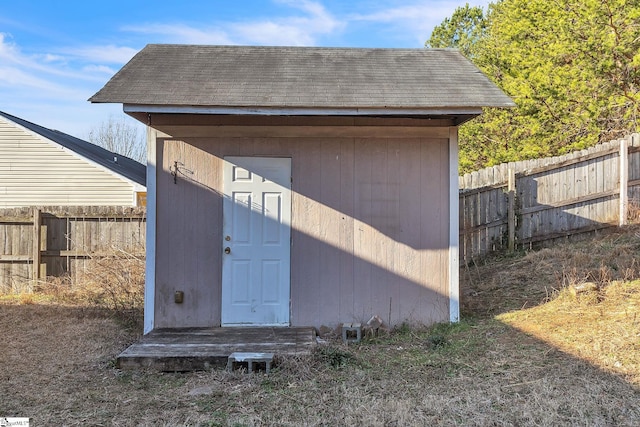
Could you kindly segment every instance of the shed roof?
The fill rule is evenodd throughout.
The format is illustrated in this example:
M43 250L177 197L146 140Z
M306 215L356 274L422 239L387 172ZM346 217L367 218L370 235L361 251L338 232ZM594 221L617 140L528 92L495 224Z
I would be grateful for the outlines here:
M89 100L95 103L113 102L134 105L245 108L343 109L410 110L421 111L489 107L511 107L515 104L474 65L455 49L403 49L357 48L219 46L191 45L151 45L146 46Z
M112 152L94 144L56 130L50 129L0 111L0 116L29 130L53 142L74 152L80 156L85 158L121 176L142 186L146 186L146 166L134 160L122 155Z

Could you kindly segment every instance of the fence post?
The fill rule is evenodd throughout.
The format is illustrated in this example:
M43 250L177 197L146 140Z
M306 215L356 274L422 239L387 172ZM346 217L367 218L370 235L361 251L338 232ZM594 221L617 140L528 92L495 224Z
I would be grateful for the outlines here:
M626 138L620 140L620 164L619 168L620 172L620 177L619 188L620 194L619 201L620 199L619 212L619 226L623 226L627 224L628 212L628 178L629 174L628 167L628 142Z
M32 258L33 260L32 269L33 287L37 286L40 276L41 252L41 210L37 208L34 208L33 213L33 235Z

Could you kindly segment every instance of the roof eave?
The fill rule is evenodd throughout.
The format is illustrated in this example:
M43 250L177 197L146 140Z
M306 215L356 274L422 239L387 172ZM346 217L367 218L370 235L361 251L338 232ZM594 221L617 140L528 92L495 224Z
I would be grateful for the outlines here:
M200 106L133 104L123 104L124 113L148 113L181 114L233 115L258 115L267 116L271 115L286 116L450 116L454 115L475 116L482 114L482 107L438 107L428 108L420 107L408 108L386 107L259 107Z

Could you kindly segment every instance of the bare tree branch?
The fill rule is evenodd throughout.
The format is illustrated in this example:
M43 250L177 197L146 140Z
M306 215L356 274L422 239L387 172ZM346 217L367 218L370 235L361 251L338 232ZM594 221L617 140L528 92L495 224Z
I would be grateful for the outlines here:
M139 131L138 127L125 116L118 116L110 115L108 119L90 130L88 136L88 141L118 154L131 158L142 163L146 163L146 141L144 133Z

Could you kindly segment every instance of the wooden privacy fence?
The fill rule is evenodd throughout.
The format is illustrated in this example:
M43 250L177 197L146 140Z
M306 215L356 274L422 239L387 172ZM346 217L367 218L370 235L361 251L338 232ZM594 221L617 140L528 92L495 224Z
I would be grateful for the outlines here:
M601 144L586 150L557 157L504 164L462 176L459 181L460 225L460 259L464 264L476 257L496 251L529 247L537 243L626 223L630 209L637 208L640 201L640 134L633 134L624 139Z
M145 247L146 223L145 208L140 208L106 206L108 207L49 207L0 209L0 292L21 292L31 290L34 284L48 276L59 276L68 275L73 278L86 269L89 260L106 256L117 256L125 253L133 256L144 257Z

